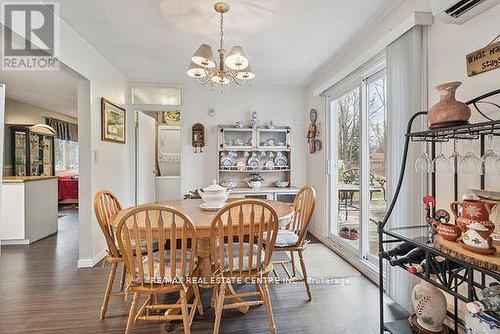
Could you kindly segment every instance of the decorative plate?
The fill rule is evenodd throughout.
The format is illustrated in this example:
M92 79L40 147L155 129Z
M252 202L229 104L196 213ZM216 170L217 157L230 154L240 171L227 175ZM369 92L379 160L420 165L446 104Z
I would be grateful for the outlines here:
M311 123L315 123L316 122L318 117L317 112L315 109L311 109L309 113L309 118Z
M234 165L234 158L230 155L226 155L222 157L221 158L220 160L221 166L225 167L229 167L233 165Z
M283 167L288 165L288 160L286 156L281 152L278 152L274 160L274 165L278 166L279 167Z
M270 170L272 170L274 167L274 162L272 160L268 160L265 164L265 167Z
M317 138L314 142L315 150L315 152L320 151L322 147L322 144L320 140L318 139Z
M275 140L272 138L267 141L268 146L275 146Z
M261 164L259 159L254 152L251 157L248 159L247 164L248 166L255 167L260 167Z
M227 203L225 202L218 206L208 206L207 203L202 203L198 206L203 210L208 211L217 211L221 209Z

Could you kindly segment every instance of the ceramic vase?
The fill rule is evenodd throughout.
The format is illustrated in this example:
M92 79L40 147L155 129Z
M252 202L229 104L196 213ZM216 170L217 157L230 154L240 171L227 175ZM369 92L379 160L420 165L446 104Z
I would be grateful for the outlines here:
M461 84L461 82L449 82L436 86L436 88L439 92L441 96L440 101L431 107L427 116L429 129L449 126L467 123L471 115L470 109L466 104L455 99L455 94L456 90Z
M412 305L417 318L418 325L424 329L431 332L439 332L442 330L444 321L446 316L446 300L443 292L433 285L422 279L421 282L414 287L412 293Z

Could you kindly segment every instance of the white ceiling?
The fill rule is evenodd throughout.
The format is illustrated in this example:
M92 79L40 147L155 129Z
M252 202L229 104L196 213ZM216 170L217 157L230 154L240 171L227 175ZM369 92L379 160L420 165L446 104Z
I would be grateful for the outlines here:
M257 76L254 82L260 84L305 85L315 71L336 52L341 52L343 47L384 17L403 0L234 0L229 2L231 9L225 16L225 34L226 50L236 43L243 46ZM107 58L130 80L180 82L190 79L185 74L191 55L201 43L209 43L215 51L217 47L219 18L213 10L214 0L103 0L62 0L60 4L61 17Z

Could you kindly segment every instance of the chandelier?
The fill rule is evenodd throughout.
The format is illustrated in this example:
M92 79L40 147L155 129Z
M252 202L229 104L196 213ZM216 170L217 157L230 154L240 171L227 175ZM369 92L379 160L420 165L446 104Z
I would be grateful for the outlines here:
M187 71L187 75L196 79L201 84L205 84L210 83L214 85L217 84L221 86L233 83L238 85L242 85L248 80L253 79L255 75L250 67L249 62L241 46L234 46L226 57L226 51L223 44L224 34L224 13L229 12L229 5L223 2L219 2L214 5L214 10L220 14L220 46L218 50L219 58L218 65L215 60L212 49L208 44L201 44L197 50L191 58L191 62Z

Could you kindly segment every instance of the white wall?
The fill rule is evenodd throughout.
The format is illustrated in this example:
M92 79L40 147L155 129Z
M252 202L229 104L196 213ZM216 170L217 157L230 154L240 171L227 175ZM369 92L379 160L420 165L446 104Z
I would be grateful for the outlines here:
M429 28L429 106L439 101L439 93L433 88L443 82L458 81L464 82L457 90L457 100L466 101L485 93L500 88L500 68L471 77L467 77L465 55L486 46L499 32L500 4L461 26L449 25L437 22ZM451 175L438 175L437 192L438 205L448 210L448 203L453 200L453 188L447 185L453 185L453 179ZM460 178L459 187L459 196L469 188L480 188L480 176L469 176ZM500 176L485 176L486 189L500 191ZM473 109L471 122L487 121ZM453 151L452 142L442 148L447 154ZM465 153L466 145L465 141L460 141L461 154ZM496 137L494 142L498 152L500 145L500 138ZM489 116L500 120L500 111ZM475 151L479 156L479 141L477 141Z
M304 107L303 92L302 88L285 86L248 86L236 87L231 91L222 92L215 90L211 91L208 87L201 86L196 83L186 85L183 89L181 124L182 162L181 170L182 184L182 193L198 188L207 186L216 176L218 163L217 146L217 134L216 127L220 124L233 124L238 120L242 120L247 124L249 118L252 111L257 111L260 125L267 125L271 119L278 125L292 127L292 185L301 186L306 182L306 149ZM193 124L199 122L204 124L206 133L206 146L201 153L194 153L191 144L191 128ZM208 117L208 108L215 109L216 117Z
M5 124L34 124L41 123L45 124L45 117L53 117L58 119L76 124L78 122L77 118L50 110L14 100L7 98L5 102Z
M105 97L117 104L122 105L126 104L127 80L120 72L89 44L65 23L61 21L60 59L68 66L88 79L88 83L82 81L79 90L78 99L80 180L79 199L79 266L91 266L104 254L105 242L93 212L92 201L94 194L101 189L110 189L115 193L125 207L133 204L133 195L130 191L129 185L133 179L128 161L132 142L133 114L129 113L127 121L127 144L121 144L101 141L101 109L100 101L101 97Z
M128 115L127 144L119 144L100 141L100 98L104 97L120 105L126 105L127 80L119 71L87 42L62 20L60 20L60 46L59 59L67 66L87 79L80 82L78 96L80 182L79 193L79 266L91 266L103 256L105 247L104 239L93 214L92 200L94 194L97 190L106 188L114 191L125 207L131 204L133 199L133 194L130 190L130 185L132 178L129 162L132 127L132 115Z

